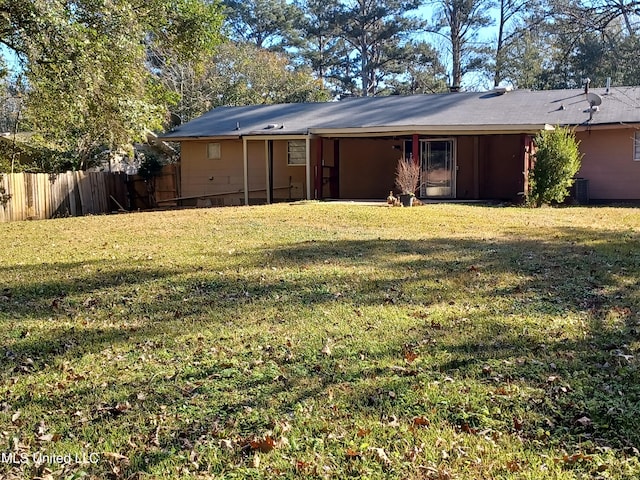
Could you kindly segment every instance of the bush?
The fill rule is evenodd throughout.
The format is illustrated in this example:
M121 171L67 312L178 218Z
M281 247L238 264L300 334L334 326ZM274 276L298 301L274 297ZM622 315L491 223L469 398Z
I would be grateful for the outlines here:
M554 202L562 202L569 195L569 190L574 182L574 177L580 168L582 156L579 151L579 143L576 139L573 131L563 127L556 127L556 129L548 131L541 131L535 138L536 150L534 156L534 164L529 173L529 191L527 197L528 203L537 207Z
M402 157L398 161L396 169L396 185L400 190L402 194L414 194L419 185L420 175L420 166L412 159L406 160Z

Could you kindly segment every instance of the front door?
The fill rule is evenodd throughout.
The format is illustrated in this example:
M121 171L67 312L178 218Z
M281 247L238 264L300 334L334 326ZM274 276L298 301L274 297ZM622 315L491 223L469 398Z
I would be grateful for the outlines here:
M422 175L421 173L420 196L430 198L455 198L455 166L454 143L453 139L432 139L420 141L420 156Z

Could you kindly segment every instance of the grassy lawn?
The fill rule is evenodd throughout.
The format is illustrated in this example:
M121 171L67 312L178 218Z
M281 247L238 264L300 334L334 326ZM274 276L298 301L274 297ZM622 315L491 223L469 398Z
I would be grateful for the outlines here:
M0 283L0 478L174 478L569 479L636 479L640 477L640 210L631 208L522 209L436 204L410 209L311 203L298 205L192 210L0 224Z

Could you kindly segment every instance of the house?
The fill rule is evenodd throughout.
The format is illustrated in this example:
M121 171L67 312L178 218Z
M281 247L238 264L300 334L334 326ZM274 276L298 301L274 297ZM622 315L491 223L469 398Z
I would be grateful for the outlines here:
M599 201L640 200L640 87L612 87L605 89L532 91L500 88L487 92L467 92L425 95L353 98L337 102L267 105L217 108L161 136L161 140L181 142L181 196L186 203L206 199L206 204L233 205L294 199L384 199L394 188L394 171L399 157L418 159L422 169L419 197L439 199L499 199L518 200L526 189L534 136L538 131L560 125L574 127L584 156L579 176L587 181L590 199Z

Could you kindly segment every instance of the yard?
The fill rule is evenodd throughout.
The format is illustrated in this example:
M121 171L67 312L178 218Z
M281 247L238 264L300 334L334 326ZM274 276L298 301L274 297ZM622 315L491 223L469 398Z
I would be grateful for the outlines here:
M259 207L188 210L1 224L0 478L94 478L98 479L209 478L577 479L581 478L638 479L640 472L640 212L637 208L590 208L536 209L432 204L410 209L313 203Z

